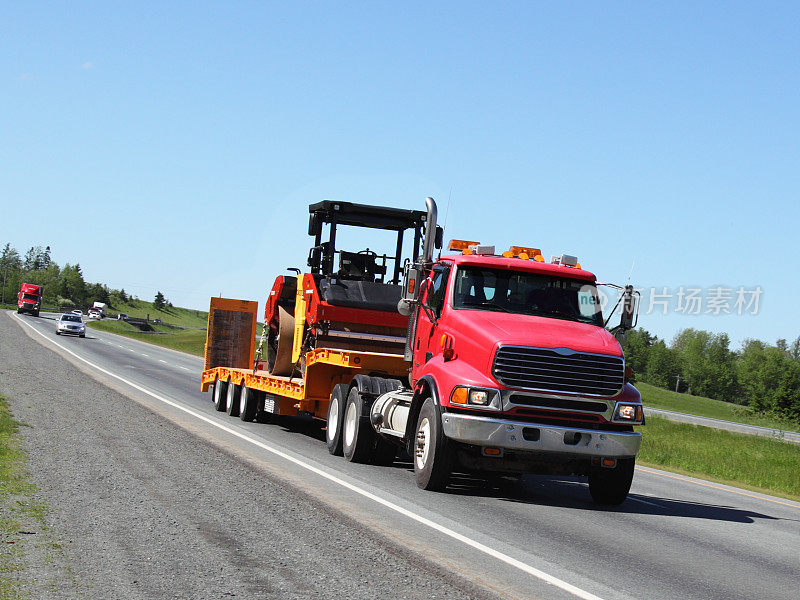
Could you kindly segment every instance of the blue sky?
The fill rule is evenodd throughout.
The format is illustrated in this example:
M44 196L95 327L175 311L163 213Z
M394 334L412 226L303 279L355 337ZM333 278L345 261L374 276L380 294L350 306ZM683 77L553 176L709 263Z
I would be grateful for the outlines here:
M800 334L795 298L800 296L794 248L799 234L800 148L800 8L791 3L601 3L597 2L403 3L139 3L4 3L0 11L0 238L23 251L34 244L50 245L59 264L80 262L87 280L104 282L150 300L159 289L175 304L204 309L211 295L263 300L275 277L287 267L305 267L307 206L324 198L422 209L425 195L437 198L447 237L476 239L503 249L512 244L538 246L546 256L571 252L601 280L624 283L635 262L631 281L642 289L730 289L733 314L736 289L762 289L758 315L687 315L673 310L641 315L640 325L668 340L684 326L729 333L735 347L744 338L793 339Z

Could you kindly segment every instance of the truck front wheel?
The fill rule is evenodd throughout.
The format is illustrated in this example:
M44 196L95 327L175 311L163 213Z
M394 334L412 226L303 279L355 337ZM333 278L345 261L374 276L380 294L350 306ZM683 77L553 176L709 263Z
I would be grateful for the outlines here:
M452 470L452 449L442 431L441 419L435 403L431 398L427 398L424 402L418 417L413 444L413 455L414 469L417 486L425 490L438 491L444 490Z
M226 409L227 389L228 383L218 378L215 381L213 391L213 402L216 410L223 413Z
M619 505L627 498L632 482L635 464L635 458L617 459L615 468L592 467L589 473L589 489L594 502L601 505Z

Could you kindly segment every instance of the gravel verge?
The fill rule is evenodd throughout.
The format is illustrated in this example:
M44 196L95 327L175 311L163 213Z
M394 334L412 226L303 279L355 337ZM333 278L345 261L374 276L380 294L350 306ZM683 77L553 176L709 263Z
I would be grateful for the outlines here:
M5 311L0 316L0 391L6 396L16 419L28 425L21 430L32 482L39 490L37 497L48 506L42 527L49 539L42 552L26 544L25 567L17 575L30 598L108 598L125 599L180 598L432 598L443 599L495 597L361 525L281 479L214 446L87 376L60 356L31 340Z

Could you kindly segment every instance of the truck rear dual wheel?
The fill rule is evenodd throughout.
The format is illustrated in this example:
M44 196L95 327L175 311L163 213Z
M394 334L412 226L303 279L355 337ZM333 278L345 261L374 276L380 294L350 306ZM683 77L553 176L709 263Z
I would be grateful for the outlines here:
M397 447L384 439L377 434L369 421L369 415L360 393L357 388L353 387L347 396L344 408L343 422L340 428L341 433L342 453L349 462L366 463L387 466L393 463L397 453ZM330 434L326 433L326 440Z
M350 462L361 463L367 463L374 440L374 431L365 417L363 407L363 401L357 388L353 387L349 392L345 406L342 433L342 448L344 457Z
M343 449L342 447L345 407L348 395L348 385L344 384L338 384L334 386L331 395L327 414L326 433L326 443L329 453L338 456L343 456Z
M413 459L414 470L417 486L423 489L433 491L441 491L445 489L452 470L453 460L452 448L442 430L441 419L437 406L431 398L427 398L420 409L415 432Z
M227 389L228 383L218 378L215 381L213 389L213 402L216 410L223 413L226 409L227 395Z
M592 467L589 473L589 489L594 502L601 505L619 505L627 498L632 482L635 466L635 458L617 459L615 468Z
M227 389L227 401L226 399L227 412L229 416L235 417L239 416L239 407L241 390L241 386L229 381Z

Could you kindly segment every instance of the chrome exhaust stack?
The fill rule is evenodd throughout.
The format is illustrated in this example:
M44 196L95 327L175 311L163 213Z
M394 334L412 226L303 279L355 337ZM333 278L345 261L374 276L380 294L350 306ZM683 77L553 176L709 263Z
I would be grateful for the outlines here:
M426 221L425 236L423 246L422 261L428 265L433 262L433 256L435 248L437 223L437 218L438 212L436 203L432 197L426 197L427 217Z

